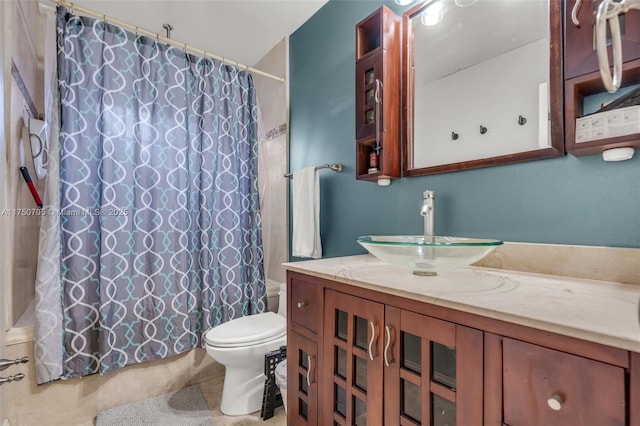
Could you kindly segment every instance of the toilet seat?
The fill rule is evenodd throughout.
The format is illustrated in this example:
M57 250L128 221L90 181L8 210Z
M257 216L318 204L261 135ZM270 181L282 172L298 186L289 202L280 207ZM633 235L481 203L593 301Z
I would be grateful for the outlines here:
M258 314L242 317L227 322L212 328L205 334L204 339L207 345L214 347L229 348L256 345L266 342L278 339L286 335L286 319L272 312Z

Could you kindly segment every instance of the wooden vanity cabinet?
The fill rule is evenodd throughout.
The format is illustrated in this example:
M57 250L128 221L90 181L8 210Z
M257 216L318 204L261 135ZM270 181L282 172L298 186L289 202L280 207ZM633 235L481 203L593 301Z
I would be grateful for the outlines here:
M355 100L356 150L356 179L375 181L380 177L399 178L401 174L400 161L400 44L401 37L400 19L389 7L383 6L356 25L356 55L355 74L356 96ZM378 145L379 149L376 168L370 161L370 156Z
M426 424L437 426L460 424L467 426L482 425L483 340L481 331L435 318L375 300L344 293L350 288L333 282L289 272L288 281L290 295L288 317L290 328L288 332L288 424L375 425L413 425ZM307 310L310 296L316 296L317 311ZM314 293L314 287L323 294Z
M513 426L640 426L640 354L428 304L290 271L287 276L289 294L294 295L288 302L288 424L352 425Z

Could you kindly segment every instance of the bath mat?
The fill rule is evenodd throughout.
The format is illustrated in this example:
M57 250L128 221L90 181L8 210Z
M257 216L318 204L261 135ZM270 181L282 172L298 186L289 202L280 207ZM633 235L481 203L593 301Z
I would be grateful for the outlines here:
M213 420L205 400L197 384L180 390L137 402L98 412L96 426L144 426L148 425L161 426L208 426L213 425Z

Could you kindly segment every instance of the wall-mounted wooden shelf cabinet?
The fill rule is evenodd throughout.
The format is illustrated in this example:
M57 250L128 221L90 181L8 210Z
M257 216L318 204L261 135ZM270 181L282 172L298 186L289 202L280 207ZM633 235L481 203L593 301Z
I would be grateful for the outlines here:
M356 179L376 181L379 177L400 178L400 172L400 18L387 7L383 6L356 25L356 118ZM377 159L370 158L372 152L377 154Z
M564 68L565 90L565 144L566 150L576 156L597 155L608 149L622 147L631 147L640 148L640 132L621 136L615 136L592 140L581 141L576 136L576 119L583 117L587 111L584 110L584 101L586 97L606 92L601 80L595 46L595 14L601 1L597 0L582 0L577 17L580 25L576 26L572 21L571 14L577 0L568 0L565 4L565 43ZM640 83L640 10L631 10L620 17L620 23L622 38L623 66L622 86L626 87ZM611 47L609 47L609 55L611 64Z
M597 155L608 149L623 147L633 147L640 150L640 133L636 133L620 136L581 142L576 142L576 119L584 116L583 104L585 97L600 93L604 91L599 71L598 71L565 80L565 93L566 137L565 142L567 151L576 156ZM640 58L623 64L623 79L625 86L633 85L640 83Z

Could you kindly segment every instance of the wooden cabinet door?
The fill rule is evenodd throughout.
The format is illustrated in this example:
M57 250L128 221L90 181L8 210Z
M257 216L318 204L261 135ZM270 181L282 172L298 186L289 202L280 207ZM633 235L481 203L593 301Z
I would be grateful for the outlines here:
M581 26L577 27L572 21L571 14L577 0L567 0L565 4L565 47L564 78L567 79L593 72L600 70L599 69L595 47L595 25L596 13L602 0L582 0L577 17ZM620 17L620 24L622 39L623 62L629 61L640 58L640 11L632 9ZM611 48L609 43L608 51L611 65Z
M385 312L384 358L385 362L385 425L482 426L483 387L483 332L394 307L387 306Z
M323 363L321 380L323 404L323 423L337 425L383 425L383 396L382 392L383 380L381 341L381 334L384 318L384 305L327 289L325 294Z
M376 91L378 91L378 98L381 99L382 94L380 85L383 80L383 52L381 48L378 51L362 60L356 64L356 99L355 103L356 109L356 139L371 138L376 138L376 121L378 117L382 120L382 104L376 105ZM378 115L376 108L380 109ZM382 129L382 121L379 128Z
M287 351L287 420L289 425L318 425L318 385L317 381L318 365L317 343L294 332L288 332Z
M625 401L625 373L623 368L508 338L503 338L503 402L504 424L511 426L534 426L538 425L553 426L579 425L610 426L624 426L626 414Z

